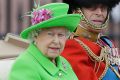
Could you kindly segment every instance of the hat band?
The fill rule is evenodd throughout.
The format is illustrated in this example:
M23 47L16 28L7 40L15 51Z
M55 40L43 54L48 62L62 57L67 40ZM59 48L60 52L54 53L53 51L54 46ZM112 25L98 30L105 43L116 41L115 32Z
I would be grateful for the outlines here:
M32 17L31 15L32 18L31 19L32 25L34 25L38 23L42 22L51 18L52 18L52 12L50 10L46 9L42 9L40 10L36 10L32 12Z

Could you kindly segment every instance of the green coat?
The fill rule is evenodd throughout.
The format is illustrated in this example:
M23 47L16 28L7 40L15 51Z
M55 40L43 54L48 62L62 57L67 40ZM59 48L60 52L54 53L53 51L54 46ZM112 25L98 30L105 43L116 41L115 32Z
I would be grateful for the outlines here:
M35 46L34 44L31 44L25 52L19 56L13 66L9 76L9 80L78 80L78 79L72 69L70 65L64 58L60 56L56 58L57 66L57 67L47 58L43 55L42 54Z

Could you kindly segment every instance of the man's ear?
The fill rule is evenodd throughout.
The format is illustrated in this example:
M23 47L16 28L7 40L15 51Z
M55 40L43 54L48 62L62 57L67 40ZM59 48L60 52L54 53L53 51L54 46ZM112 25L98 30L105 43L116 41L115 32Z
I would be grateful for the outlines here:
M79 12L77 10L73 10L73 14L77 14Z
M80 14L81 12L80 8L73 10L73 13L76 14Z

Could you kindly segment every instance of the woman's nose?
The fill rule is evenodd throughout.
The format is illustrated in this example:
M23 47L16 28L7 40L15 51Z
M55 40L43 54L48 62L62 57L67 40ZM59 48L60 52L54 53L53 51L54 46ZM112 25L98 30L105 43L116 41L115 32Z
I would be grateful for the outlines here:
M56 34L53 39L54 44L55 43L59 43L59 38Z

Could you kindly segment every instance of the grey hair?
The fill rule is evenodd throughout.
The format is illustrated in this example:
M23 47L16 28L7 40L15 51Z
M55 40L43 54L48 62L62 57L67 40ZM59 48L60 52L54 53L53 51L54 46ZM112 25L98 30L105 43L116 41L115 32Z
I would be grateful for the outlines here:
M34 30L30 32L28 36L28 40L32 43L34 43L34 39L39 35L42 30L40 29L36 30Z
M67 39L70 37L71 33L68 29L66 32L67 32L66 35Z

